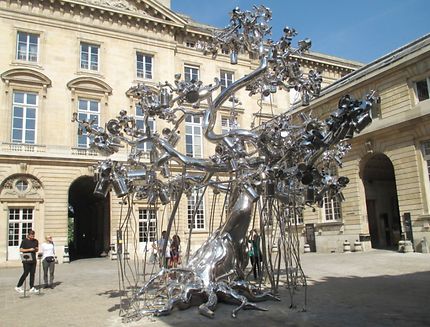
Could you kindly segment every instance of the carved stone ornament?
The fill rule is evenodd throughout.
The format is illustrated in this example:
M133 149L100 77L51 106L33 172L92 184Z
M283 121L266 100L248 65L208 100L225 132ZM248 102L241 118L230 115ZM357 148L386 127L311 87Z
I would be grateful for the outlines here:
M133 4L128 1L124 0L82 0L82 2L85 2L96 5L108 7L112 7L124 10L133 11L138 11L137 7Z
M31 176L27 175L14 175L6 179L0 187L0 195L3 199L4 197L11 198L24 198L29 197L31 198L36 197L40 197L39 191L41 190L42 186L39 180Z

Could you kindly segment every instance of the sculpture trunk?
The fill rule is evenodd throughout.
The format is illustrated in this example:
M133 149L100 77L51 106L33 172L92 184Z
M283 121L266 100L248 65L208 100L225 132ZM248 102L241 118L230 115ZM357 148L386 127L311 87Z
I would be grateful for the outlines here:
M252 216L253 200L246 192L242 191L237 188L233 193L231 199L232 203L230 207L228 218L224 225L217 229L199 249L195 253L191 258L186 268L192 269L204 282L207 286L210 282L215 282L223 276L232 275L236 278L244 279L244 270L247 264L246 249L246 237Z

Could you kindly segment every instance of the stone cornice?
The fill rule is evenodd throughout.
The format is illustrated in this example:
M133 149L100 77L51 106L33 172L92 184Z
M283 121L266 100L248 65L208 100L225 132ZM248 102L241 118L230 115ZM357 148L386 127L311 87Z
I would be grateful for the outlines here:
M81 6L85 6L92 10L96 9L103 12L106 11L123 15L128 15L132 17L136 17L148 19L156 22L163 23L179 27L184 27L186 21L181 17L172 11L158 3L157 1L149 0L125 1L120 1L86 0L51 0L50 2L68 3ZM126 3L130 6L125 6L115 5L115 3ZM139 10L138 6L144 7ZM129 3L135 3L134 6Z
M156 26L149 23L145 25L142 19L133 23L133 25L129 22L118 22L111 17L105 20L100 20L92 12L91 16L96 22L80 20L78 24L75 20L71 19L70 15L80 15L74 11L68 12L52 7L49 15L43 10L34 10L30 7L26 8L11 6L5 9L0 2L0 18L6 18L18 22L33 23L36 19L39 25L54 27L69 30L77 30L84 32L120 39L137 42L141 44L152 45L157 44L158 47L174 50L177 47L173 37L177 28L173 26L166 27L165 34L170 34L170 39L166 39L158 38L149 33L141 33L144 27L149 30L154 30L162 25L159 24ZM118 29L118 23L126 25L123 29ZM31 5L38 8L36 1ZM100 26L95 29L95 24ZM54 13L58 10L58 14Z
M36 15L40 16L40 12L43 11L43 15L51 19L53 18L51 14L57 11L63 15L62 20L76 22L74 19L70 20L68 16L85 16L103 22L115 23L129 27L133 27L164 30L169 33L178 29L184 31L186 21L175 13L155 1L150 0L140 1L134 1L139 3L148 10L149 14L144 11L136 12L113 7L101 6L87 1L71 0L51 0L47 1L41 0L8 0L6 8L11 11L16 11L20 13L24 13L28 12L29 15ZM45 15L48 10L50 15ZM153 12L157 16L152 15Z

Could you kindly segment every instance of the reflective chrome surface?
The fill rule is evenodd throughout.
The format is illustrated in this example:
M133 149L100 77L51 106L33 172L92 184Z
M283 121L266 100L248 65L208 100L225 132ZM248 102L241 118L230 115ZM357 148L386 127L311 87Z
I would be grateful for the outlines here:
M212 43L198 45L204 52L216 56L220 50L230 52L232 65L241 59L238 54L247 51L259 57L260 64L257 69L233 83L217 96L212 96L220 85L217 79L210 86L198 81L182 81L180 74L176 75L173 83L165 82L155 87L142 84L131 88L131 92L138 101L143 113L144 128L139 128L135 118L123 110L103 127L73 117L82 132L93 138L92 147L109 156L119 151L121 147L128 146L128 162L119 162L108 159L98 164L95 170L97 183L95 193L105 197L112 188L118 197L131 201L146 199L150 205L174 203L167 231L169 235L182 194L189 194L195 189L213 188L214 193L225 192L229 199L229 214L226 220L180 268L162 269L143 286L133 285L135 290L130 307L134 308L128 317L138 317L145 314L166 315L176 306L183 308L190 306L197 300L201 314L212 318L219 299L239 304L232 312L233 318L241 308L261 308L249 301L278 300L273 294L278 291L281 268L287 271L287 287L292 290L301 281L306 284L305 276L301 270L298 236L293 227L305 207L315 205L322 206L324 197L343 199L341 191L348 183L348 178L331 176L330 172L333 166L340 166L349 146L344 142L371 123L371 107L378 99L373 91L360 101L346 95L340 100L338 108L324 121L301 113L301 122L287 114L275 118L252 130L234 128L220 135L213 130L217 123L217 112L225 101L234 97L235 92L246 87L250 95L259 93L263 96L282 90L294 89L302 94L303 105L307 105L311 98L320 95L321 77L317 71L310 71L306 76L301 70L296 57L310 48L310 40L299 41L296 47L292 47L292 39L298 33L290 27L285 27L283 37L276 42L265 38L270 32L271 11L262 5L250 11L233 10L229 27L215 32ZM203 134L208 141L216 144L216 152L208 158L192 158L175 149L180 138L179 127L187 116L201 117L203 124ZM258 214L261 233L262 269L270 292L246 281L245 268L248 262L246 251L249 230L255 209ZM164 120L171 125L160 133L152 131L149 124L150 119ZM149 162L143 159L144 153L141 146L145 141L153 144ZM173 161L183 167L182 173L174 175L168 167ZM224 183L217 175L230 176L230 180ZM277 247L277 258L271 252L273 247Z

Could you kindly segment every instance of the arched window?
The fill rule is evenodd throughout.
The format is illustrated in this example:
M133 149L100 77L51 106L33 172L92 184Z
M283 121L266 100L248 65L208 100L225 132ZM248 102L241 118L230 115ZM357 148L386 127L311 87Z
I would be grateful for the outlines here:
M20 257L19 248L21 241L25 238L29 231L35 228L36 218L36 214L39 209L39 204L43 202L43 191L41 182L33 176L28 174L15 174L6 178L0 185L0 201L4 203L7 213L7 260L19 260Z
M47 96L47 88L52 84L50 79L40 72L29 69L18 68L9 70L0 75L5 84L5 92L10 95L10 106L5 118L10 121L9 130L10 140L11 144L35 145L42 142L38 137L38 127L39 113L42 103L41 99Z
M101 80L93 77L79 77L67 83L67 87L71 90L72 110L71 116L75 111L78 115L78 119L90 122L94 125L100 126L107 117L103 117L104 108L108 103L109 96L112 94L112 89L108 84ZM78 127L76 141L76 145L78 149L87 149L91 140L91 139L84 134L83 135Z

